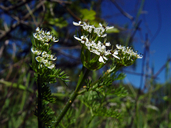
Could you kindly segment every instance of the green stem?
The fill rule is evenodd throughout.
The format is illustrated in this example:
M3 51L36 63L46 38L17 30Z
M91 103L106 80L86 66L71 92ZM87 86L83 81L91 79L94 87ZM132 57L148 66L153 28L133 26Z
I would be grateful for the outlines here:
M39 74L38 76L37 84L38 86L38 128L43 128L43 125L41 119L42 105L42 100L41 89L42 91L41 83L41 79Z
M99 81L99 79L97 80L90 85L91 89L90 87L89 91L92 90L96 89L96 88L100 86L94 84L97 84ZM80 91L79 90L78 95L84 94L83 93L87 92L87 89L84 89ZM121 67L122 69L122 66L118 66L114 69L113 73L114 72L117 72ZM102 79L106 77L106 76L111 74L112 72L110 73L109 73L106 71L105 75L100 78Z
M86 67L83 67L80 75L79 78L75 91L73 92L70 98L62 111L59 116L58 115L57 121L55 125L56 128L60 122L65 115L72 104L77 96L78 96L78 92L82 86L82 85L84 81L87 77L90 70L86 69L84 68ZM86 70L85 72L84 74L84 70Z

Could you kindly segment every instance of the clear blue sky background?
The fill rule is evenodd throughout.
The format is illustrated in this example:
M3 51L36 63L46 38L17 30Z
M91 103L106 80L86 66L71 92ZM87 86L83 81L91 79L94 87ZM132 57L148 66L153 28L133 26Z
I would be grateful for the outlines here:
M150 64L149 62L150 69L154 64L154 75L166 62L167 58L170 54L171 57L171 0L146 0L144 4L143 13L140 17L139 19L142 19L142 22L140 26L141 30L141 37L139 32L136 34L134 43L135 49L139 51L137 52L143 53L144 44L141 39L145 40L145 34L148 33L149 40L151 45L150 46ZM128 23L131 28L132 24L131 21L120 13L113 3L108 0L103 1L102 11L103 17L104 18L108 21L109 25L113 23L123 26ZM134 17L136 16L137 10L138 10L140 6L141 0L117 0L118 5L125 11ZM126 82L129 82L138 87L140 86L140 76L132 75L127 73L127 77L125 79ZM159 79L156 81L161 83L165 82L165 70L163 70L158 76ZM138 60L137 65L138 63L137 70L134 72L141 73L142 60ZM159 27L160 24L160 30L156 38L151 42L152 39ZM159 15L159 11L160 13L160 18ZM148 28L146 27L148 24ZM144 19L145 16L145 21Z

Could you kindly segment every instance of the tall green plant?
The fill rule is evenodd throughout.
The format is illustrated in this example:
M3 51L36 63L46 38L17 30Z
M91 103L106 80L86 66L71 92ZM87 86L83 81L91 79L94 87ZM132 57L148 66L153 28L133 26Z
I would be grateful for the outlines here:
M43 30L39 28L36 29L36 33L33 34L34 38L33 43L31 50L33 54L33 60L32 67L35 72L35 77L37 82L38 92L38 101L37 99L38 106L35 112L38 118L38 124L39 128L46 126L59 126L61 121L66 114L69 109L76 98L80 95L80 99L90 110L92 114L92 117L96 116L115 117L119 117L120 115L117 107L112 106L109 110L106 105L110 103L109 97L123 97L127 94L124 90L123 87L118 89L114 89L111 85L113 81L125 78L123 74L118 74L117 71L123 67L128 66L133 64L137 58L142 58L142 56L133 51L131 48L119 45L116 45L116 50L111 46L110 42L107 42L107 30L115 28L112 26L105 26L100 23L97 27L94 26L82 21L72 23L76 26L81 26L81 33L77 34L80 36L74 36L75 39L79 41L82 47L81 52L81 58L83 66L75 89L71 95L63 110L59 115L55 121L54 113L48 104L53 101L50 90L48 84L55 83L57 79L59 79L66 83L68 77L64 72L59 69L56 69L54 62L57 58L54 56L49 48L53 43L58 41L51 33ZM92 81L87 79L91 71L95 71L101 69L107 63L111 61L113 62L110 69L108 69L97 81ZM84 89L81 90L82 86Z

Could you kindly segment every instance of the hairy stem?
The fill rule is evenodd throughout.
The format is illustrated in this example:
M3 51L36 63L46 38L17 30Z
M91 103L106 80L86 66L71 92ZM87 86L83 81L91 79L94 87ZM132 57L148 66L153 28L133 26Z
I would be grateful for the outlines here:
M38 128L43 128L43 124L41 120L42 104L42 100L41 89L42 91L41 83L41 79L39 74L38 77L38 81L37 79L38 83L37 81L38 89Z
M66 104L64 108L58 117L57 120L55 127L57 127L60 122L65 115L72 104L75 99L78 95L78 92L82 86L83 83L86 78L87 78L89 71L87 68L86 70L85 67L83 67L80 75L79 78L75 91L73 92L70 98ZM85 69L85 73L84 72Z

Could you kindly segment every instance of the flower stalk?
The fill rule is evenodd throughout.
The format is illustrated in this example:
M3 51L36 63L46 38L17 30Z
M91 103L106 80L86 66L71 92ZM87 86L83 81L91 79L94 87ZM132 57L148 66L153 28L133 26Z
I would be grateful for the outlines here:
M41 119L42 107L42 93L41 80L40 75L38 75L38 79L37 82L38 80L37 86L38 84L38 128L43 128L43 124Z
M84 82L87 77L89 72L91 71L89 70L84 67L83 67L81 71L77 85L75 90L72 94L70 98L66 104L64 108L58 117L56 123L55 127L57 127L60 122L65 115L72 104L78 95L79 93L78 92L82 86Z

